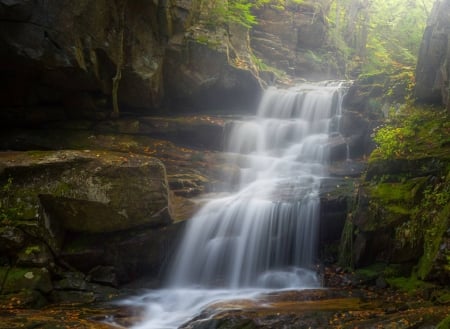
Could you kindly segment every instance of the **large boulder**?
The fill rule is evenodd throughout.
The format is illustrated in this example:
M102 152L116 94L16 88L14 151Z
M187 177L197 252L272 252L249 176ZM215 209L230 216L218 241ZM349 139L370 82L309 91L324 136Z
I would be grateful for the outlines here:
M430 103L440 103L445 104L450 110L450 91L449 87L450 75L450 1L447 0L436 1L429 17L420 48L416 70L416 86L415 93L418 101Z
M101 266L107 266L111 286L139 278L144 274L157 276L171 248L172 241L179 230L178 225L168 225L172 222L169 201L168 183L164 165L155 158L143 155L108 151L83 151L66 150L60 151L0 152L0 184L3 188L0 213L3 226L0 231L1 251L4 256L0 260L4 264L14 264L20 267L41 267L58 274L58 268L75 269L87 274L93 271L94 280L107 280L93 270Z
M10 176L13 182L8 197L17 210L17 218L29 219L36 218L42 212L49 230L56 234L66 231L96 233L120 231L140 227L153 227L170 224L168 187L165 169L159 160L146 156L103 151L49 151L47 152L0 152L0 177L3 185Z

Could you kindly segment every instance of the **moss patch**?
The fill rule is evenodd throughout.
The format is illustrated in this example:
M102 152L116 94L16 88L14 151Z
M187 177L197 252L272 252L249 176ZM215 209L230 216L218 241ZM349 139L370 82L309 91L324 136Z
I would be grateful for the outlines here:
M440 322L436 328L439 329L450 329L450 315L448 316L444 319L444 320Z
M422 289L429 288L433 287L433 285L429 283L423 281L413 276L411 277L397 277L387 278L386 280L390 286L404 291L410 293L414 293Z

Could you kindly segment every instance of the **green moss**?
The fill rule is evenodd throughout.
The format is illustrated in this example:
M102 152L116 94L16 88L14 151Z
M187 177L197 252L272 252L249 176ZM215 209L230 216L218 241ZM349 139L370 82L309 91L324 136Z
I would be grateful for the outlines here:
M71 189L70 185L64 182L58 182L53 191L54 195L57 196L64 196L71 191Z
M445 292L436 297L436 301L440 304L450 304L450 292Z
M449 113L427 107L416 107L409 105L405 105L399 109L399 114L390 118L387 125L378 129L373 137L378 146L378 151L372 155L377 158L388 159L404 158L411 159L418 159L428 157L438 157L450 159L450 146L445 143L450 137L450 130L446 123L449 121Z
M398 277L386 278L387 283L392 287L402 290L409 293L413 293L419 290L423 289L434 286L417 278L413 276L411 277Z
M405 183L381 183L376 185L370 189L370 193L372 197L385 200L389 202L392 201L411 201L413 197L412 192L411 185L415 185L411 182Z
M417 271L419 278L424 279L426 278L432 269L432 267L442 241L443 236L447 230L449 225L450 211L450 203L440 212L434 218L433 224L428 227L425 231L424 252L419 262L418 271Z
M387 265L384 263L376 263L369 266L362 268L360 268L355 271L356 275L362 278L370 280L376 279L378 277L383 274L384 270L385 270Z
M30 255L34 253L39 253L41 251L40 247L36 245L31 245L33 246L29 246L25 248L24 252L26 255Z
M450 315L448 316L444 319L444 320L440 322L436 328L437 329L450 329Z
M342 232L341 239L339 247L338 264L345 268L353 268L354 266L353 252L354 226L352 222L351 223L351 218L347 218Z

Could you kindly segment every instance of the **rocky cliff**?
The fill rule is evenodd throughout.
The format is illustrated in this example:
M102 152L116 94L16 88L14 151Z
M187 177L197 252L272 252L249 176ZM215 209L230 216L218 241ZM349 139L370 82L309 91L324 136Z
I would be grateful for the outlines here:
M269 65L291 74L308 78L337 76L339 71L335 60L325 61L327 33L325 14L311 0L283 11L267 5L256 12L259 23L251 29L233 21L221 20L215 4L197 0L146 1L142 0L132 1L123 0L107 1L30 0L24 1L0 0L0 65L2 109L0 113L2 124L36 125L46 121L57 121L80 117L97 119L108 116L115 111L151 114L183 109L194 111L214 111L226 109L251 109L258 100L262 85L275 79L273 73L267 73Z
M416 96L419 101L430 103L441 103L446 105L450 111L450 89L449 85L450 75L450 0L437 0L433 8L426 27L420 49L416 73Z

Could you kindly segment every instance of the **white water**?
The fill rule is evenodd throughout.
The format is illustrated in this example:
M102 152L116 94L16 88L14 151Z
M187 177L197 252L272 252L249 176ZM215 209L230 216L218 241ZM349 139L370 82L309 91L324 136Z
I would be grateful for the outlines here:
M210 304L222 300L240 298L254 298L257 294L270 289L301 289L319 287L319 280L311 269L316 257L320 205L319 190L321 181L327 174L328 143L329 135L338 131L342 99L344 92L340 82L329 82L318 84L306 84L287 90L271 88L265 92L256 116L251 119L233 123L226 147L230 160L239 166L239 185L234 193L210 201L190 220L170 272L168 289L155 291L129 302L146 305L146 318L136 329L153 329L176 328L193 317Z

